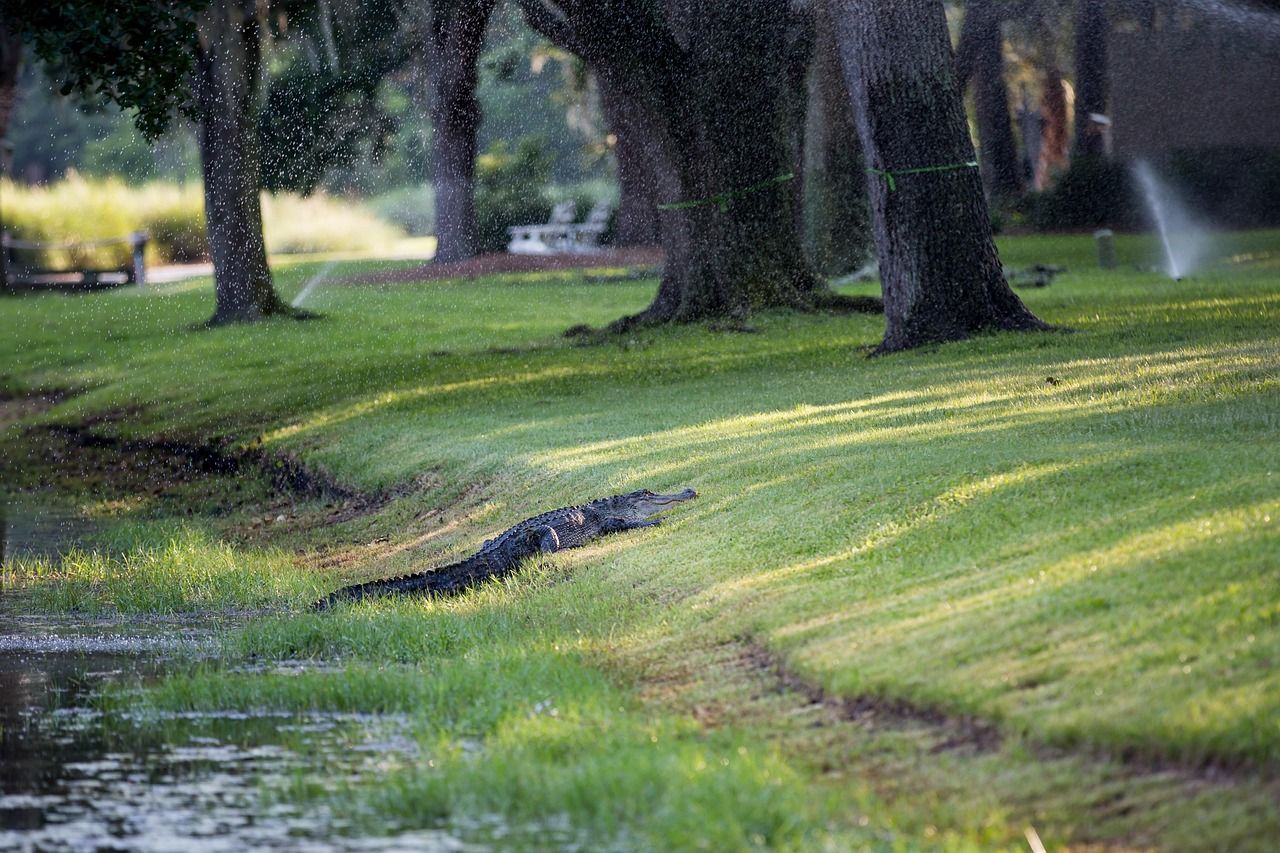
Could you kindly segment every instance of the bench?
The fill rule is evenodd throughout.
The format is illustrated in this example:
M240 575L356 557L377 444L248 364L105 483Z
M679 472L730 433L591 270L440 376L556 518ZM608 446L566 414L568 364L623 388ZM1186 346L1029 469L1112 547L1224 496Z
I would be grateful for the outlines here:
M554 206L549 220L546 224L513 226L508 228L510 239L507 250L511 254L550 254L560 251L566 251L576 212L576 204L572 201L565 201Z
M142 232L135 232L125 237L62 243L42 243L17 239L5 234L0 239L0 249L4 254L3 260L7 267L6 284L10 292L44 290L73 292L103 289L129 284L146 285L145 250L149 235ZM23 262L19 253L121 244L129 244L131 251L130 262L117 268L57 270Z
M511 238L507 248L508 253L520 254L587 253L598 251L600 238L607 229L612 212L612 205L602 201L593 206L582 223L574 223L576 207L572 200L555 204L548 224L514 226L507 228Z

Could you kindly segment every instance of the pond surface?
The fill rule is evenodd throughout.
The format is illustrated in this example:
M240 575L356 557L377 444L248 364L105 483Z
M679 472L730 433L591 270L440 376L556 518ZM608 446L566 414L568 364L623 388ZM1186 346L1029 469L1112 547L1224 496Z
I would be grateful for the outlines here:
M302 775L332 783L415 760L417 744L405 735L405 719L348 715L271 715L244 711L143 717L127 712L104 715L95 706L95 695L107 683L130 689L217 651L211 624L158 621L135 623L47 620L10 616L0 623L0 850L67 851L237 851L267 849L448 850L477 849L440 830L371 838L343 836L343 827L324 812L271 803L270 790Z
M0 500L0 566L10 559L42 557L56 558L84 541L95 530L94 526L77 513L65 509L20 503L10 503Z

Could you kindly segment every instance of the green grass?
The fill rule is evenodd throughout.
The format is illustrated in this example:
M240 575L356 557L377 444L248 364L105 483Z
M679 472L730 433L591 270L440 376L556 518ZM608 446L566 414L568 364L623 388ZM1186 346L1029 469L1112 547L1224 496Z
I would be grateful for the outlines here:
M544 808L564 800L571 823L610 834L673 811L651 843L683 846L681 805L702 795L734 817L724 846L747 846L757 833L784 846L827 837L865 845L853 816L815 808L786 829L765 810L760 831L743 822L774 770L744 770L741 791L719 775L654 791L650 782L725 751L664 714L697 712L677 690L652 710L628 691L666 680L711 648L749 638L779 652L791 669L836 695L870 697L992 723L1010 741L990 755L924 758L916 740L878 731L851 760L913 781L911 793L878 776L828 782L802 731L751 760L779 766L783 788L861 797L876 826L908 845L985 848L1018 842L1023 822L1040 814L1068 840L1194 848L1238 825L1240 846L1275 830L1274 771L1280 764L1280 602L1273 572L1280 556L1280 338L1280 234L1256 233L1223 238L1228 261L1183 283L1131 269L1092 271L1088 236L1006 240L1006 264L1061 263L1069 268L1050 289L1022 292L1038 315L1074 333L993 336L879 359L864 358L883 330L879 318L767 314L753 319L757 334L714 333L700 327L647 331L584 348L557 335L572 323L601 324L646 304L653 281L584 282L576 273L382 287L322 287L311 304L325 320L188 332L211 309L208 291L8 301L0 326L0 384L10 390L57 387L82 391L39 419L74 421L111 410L130 413L110 428L131 435L218 435L296 454L352 484L376 490L430 474L430 483L373 518L275 535L280 550L238 546L226 556L282 580L185 588L181 559L149 574L153 599L130 606L177 609L179 600L300 604L320 585L418 568L472 549L497 529L553 506L632 488L696 487L703 497L656 530L621 536L546 561L455 602L371 604L334 614L261 619L228 640L227 656L343 658L353 668L303 679L215 672L161 686L149 701L202 707L259 702L292 710L314 700L370 709L432 702L438 677L486 716L480 756L459 756L440 777L418 770L363 789L353 803L390 818L430 803L429 815ZM50 607L122 606L96 572L127 574L130 563L78 557L61 575L20 578ZM542 665L577 719L596 719L622 695L617 738L574 740L588 725L524 726ZM671 749L605 779L610 754L632 757L653 714L679 731ZM581 792L608 785L643 804L634 813L595 815ZM786 709L723 733L730 745L785 730ZM1112 814L1091 795L1101 789L1133 792L1139 814ZM1150 258L1151 242L1129 236L1117 247L1126 266ZM1235 767L1230 785L1195 782L1203 764ZM455 743L470 727L426 728L424 735ZM311 270L283 271L280 289L292 295ZM575 742L562 762L541 750L564 736ZM1181 785L1143 774L1145 766L1169 766ZM714 687L697 687L711 705L730 703ZM302 579L298 567L339 567Z
M294 602L314 601L324 590L323 579L297 564L291 555L277 549L268 550L237 548L214 539L199 528L181 527L154 544L139 544L119 553L108 547L91 550L77 548L60 559L18 557L0 568L0 588L28 594L26 600L33 608L55 612L77 612L94 615L164 614L277 606L283 601Z

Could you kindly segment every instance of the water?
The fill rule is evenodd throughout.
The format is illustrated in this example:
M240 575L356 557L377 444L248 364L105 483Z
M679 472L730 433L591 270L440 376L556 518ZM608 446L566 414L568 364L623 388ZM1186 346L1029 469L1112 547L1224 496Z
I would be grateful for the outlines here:
M317 287L327 278L337 262L335 261L329 261L309 279L302 289L292 302L291 307L296 308L300 308L316 287Z
M460 850L466 845L441 829L370 838L342 837L342 827L322 810L267 804L262 791L302 773L331 784L416 759L417 743L402 733L408 722L400 718L329 714L279 715L235 711L144 719L127 714L102 715L92 700L103 684L138 685L188 665L214 650L211 628L195 622L79 623L10 617L0 622L0 850L106 850L169 851L383 849Z
M56 558L84 542L95 530L94 525L76 513L60 508L19 504L7 504L0 500L0 567L8 560L20 557L34 558L39 557Z
M1160 181L1151 165L1146 160L1137 160L1132 168L1142 190L1145 202L1160 239L1165 261L1164 269L1171 278L1179 280L1192 273L1203 259L1208 248L1208 236L1197 224L1169 187Z

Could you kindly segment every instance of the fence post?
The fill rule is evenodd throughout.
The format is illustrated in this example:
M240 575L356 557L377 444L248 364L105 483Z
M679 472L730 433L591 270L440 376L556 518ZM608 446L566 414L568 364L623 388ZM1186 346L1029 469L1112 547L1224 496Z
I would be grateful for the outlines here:
M144 288L146 283L145 250L149 238L145 232L138 231L131 233L129 238L132 249L133 271L133 279L139 288Z

